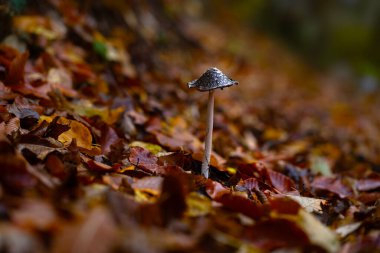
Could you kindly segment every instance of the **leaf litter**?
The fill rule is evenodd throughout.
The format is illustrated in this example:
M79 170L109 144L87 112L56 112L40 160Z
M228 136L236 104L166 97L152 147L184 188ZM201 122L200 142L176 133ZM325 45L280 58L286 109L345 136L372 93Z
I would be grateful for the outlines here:
M355 95L329 83L337 81L316 73L263 35L236 34L237 40L244 44L248 35L256 49L248 54L245 47L228 49L228 33L211 21L202 19L194 13L175 15L180 11L168 3L147 1L142 4L120 1L85 3L51 0L45 5L28 6L24 12L13 17L12 31L0 46L0 178L1 248L8 252L287 252L375 252L379 247L379 159L378 102L368 102L368 97ZM220 94L215 113L214 151L211 157L210 178L206 179L200 175L205 129L205 97L187 90L185 82L216 63L239 80L240 86ZM184 8L193 8L191 1L184 1ZM233 19L226 17L216 17L221 23Z

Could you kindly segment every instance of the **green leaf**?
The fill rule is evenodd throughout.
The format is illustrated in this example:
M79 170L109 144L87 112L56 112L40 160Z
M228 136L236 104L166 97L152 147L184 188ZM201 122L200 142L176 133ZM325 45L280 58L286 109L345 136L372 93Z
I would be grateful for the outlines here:
M94 41L93 44L93 49L95 52L97 54L104 59L106 59L107 53L107 48L105 44L106 43L104 43L100 41Z

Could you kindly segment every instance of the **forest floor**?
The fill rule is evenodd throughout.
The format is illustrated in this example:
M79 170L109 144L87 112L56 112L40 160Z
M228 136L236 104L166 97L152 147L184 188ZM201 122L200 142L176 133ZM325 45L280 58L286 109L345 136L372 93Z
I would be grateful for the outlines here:
M73 1L51 1L43 5L28 6L21 14L7 17L11 28L0 46L0 232L1 252L231 252L379 252L380 244L380 121L378 95L352 86L349 81L316 71L270 38L227 21L229 16L219 17L218 26L212 18L207 21L194 14L197 7L185 1L182 14L158 1L144 1L142 5L120 2L98 1L77 6ZM188 89L187 82L197 78L207 69L214 65L240 84L216 92L213 145L209 180L200 175L206 126L207 94Z

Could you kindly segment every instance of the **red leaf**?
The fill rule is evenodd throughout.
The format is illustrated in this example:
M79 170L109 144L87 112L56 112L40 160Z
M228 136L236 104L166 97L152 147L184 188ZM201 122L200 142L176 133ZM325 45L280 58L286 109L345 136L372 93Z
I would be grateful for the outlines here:
M352 195L352 190L348 187L342 183L340 179L322 176L315 178L313 182L312 181L311 186L317 189L329 191L338 195L342 198L345 198L351 195Z
M162 219L165 225L172 219L181 218L186 209L187 205L185 200L186 200L187 189L188 189L186 182L183 177L177 177L173 175L165 176L162 187L162 192L158 203L160 207Z
M215 199L215 200L223 205L223 207L229 210L241 213L253 219L258 219L266 215L267 211L265 207L266 206L259 205L248 199L244 197L237 195L229 194L225 194Z
M120 139L117 134L115 130L113 128L106 125L103 125L101 129L101 135L100 142L102 150L102 154L103 154L107 155L111 150L111 146L117 143Z
M260 190L259 187L259 183L257 179L255 178L249 178L244 180L243 180L238 183L238 185L243 187L247 190L252 191L256 190Z
M135 189L144 190L150 192L154 192L158 194L161 192L162 184L164 180L164 178L162 177L156 176L153 176L149 177L142 177L144 178L134 180L134 181L131 185L132 188Z
M11 100L16 98L17 96L17 94L12 92L10 88L6 86L0 81L0 95L0 99L7 100ZM2 68L0 64L0 79L1 81L1 68Z
M226 188L219 183L214 181L208 180L206 183L206 191L212 199L222 204L224 208L233 211L241 213L245 215L254 219L257 219L265 215L267 211L264 206L258 205L252 201L242 196L232 194L230 190Z
M9 69L6 78L4 82L7 85L16 85L23 84L24 80L24 70L26 62L29 56L29 52L23 52L25 53L16 56L12 61L9 67Z
M113 167L110 166L100 162L90 159L86 162L90 169L95 171L104 172L108 172L113 171Z
M59 179L63 180L67 178L69 174L67 170L65 169L63 161L55 154L49 154L46 159L45 167L48 172L55 177L59 178Z
M79 63L71 63L70 66L70 68L73 74L75 82L76 83L90 82L96 79L96 75L95 74L87 64Z
M268 178L271 183L276 189L282 193L283 193L296 190L295 189L295 185L293 181L288 177L278 172L273 171L268 169L266 169L266 174Z
M9 69L12 62L18 55L19 57L19 52L15 48L7 46L3 44L1 45L0 46L0 65L3 65L7 70Z
M296 215L301 207L297 202L289 198L277 197L278 198L273 198L269 200L270 205L272 210L276 210L279 213L285 214Z
M258 163L246 164L241 164L238 168L239 173L240 173L242 178L245 179L252 177L257 177L261 176L258 174L266 167L260 162L256 162Z
M41 98L46 100L50 100L49 99L48 93L51 91L51 87L50 86L46 84L36 87L33 86L27 82L25 82L25 83L17 85L13 85L12 88L12 90L23 94L25 95L29 95L37 98Z
M0 133L0 182L3 186L5 188L13 192L21 192L24 190L29 189L35 186L36 182L35 178L29 173L26 162L23 157L16 153L13 146L8 142L7 138Z
M136 166L149 172L156 172L158 167L157 162L158 162L158 158L149 151L148 150L141 147L131 147L129 151L129 156L128 158L131 163Z
M182 169L181 167L173 165L169 165L171 166L157 166L155 173L159 175L167 175L165 176L174 175L187 175Z
M369 192L371 193L363 192L365 193L361 193L358 197L358 200L367 205L373 204L380 199L380 192Z
M275 249L280 248L304 247L310 244L309 239L305 232L294 223L288 220L284 219L270 219L265 221L260 221L258 222L248 230L245 236L256 246L263 249L270 251Z
M213 199L217 199L221 196L225 194L229 194L230 192L230 190L219 183L215 181L207 180L206 185L206 191L209 196Z

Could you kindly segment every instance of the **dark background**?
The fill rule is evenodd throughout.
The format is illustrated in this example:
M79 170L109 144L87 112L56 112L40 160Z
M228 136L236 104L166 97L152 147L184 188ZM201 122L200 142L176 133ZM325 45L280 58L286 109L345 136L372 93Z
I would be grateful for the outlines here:
M353 79L356 84L366 89L372 89L379 86L380 68L380 1L374 0L355 0L319 1L307 0L303 1L289 0L247 0L243 1L209 0L207 4L206 13L210 10L217 15L223 14L230 17L228 22L236 22L253 30L261 32L274 38L300 56L315 68Z

